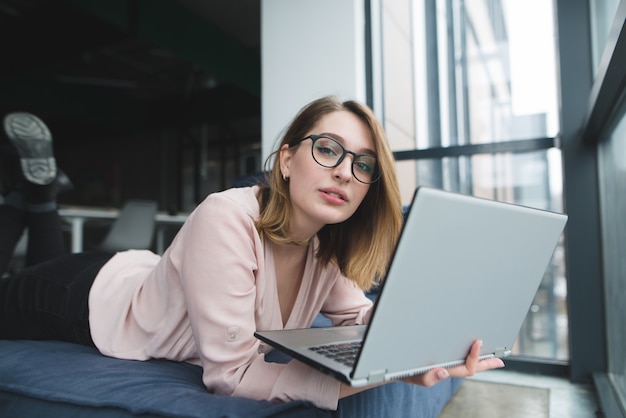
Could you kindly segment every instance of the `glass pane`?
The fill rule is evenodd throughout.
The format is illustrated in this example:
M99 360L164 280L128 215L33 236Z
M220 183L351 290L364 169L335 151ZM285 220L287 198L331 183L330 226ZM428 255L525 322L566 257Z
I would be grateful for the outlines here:
M446 190L553 211L562 211L562 185L560 152L555 149L524 153L482 154L469 157L445 158L439 161L427 160L412 163L418 165L416 172L419 176L418 183L422 185L435 186L442 183ZM563 360L568 358L568 341L566 301L566 284L564 250L561 242L556 250L519 335L514 350L514 354ZM406 161L399 164L406 166Z
M624 333L624 318L626 318L626 306L623 301L626 293L626 235L623 219L626 212L626 102L621 107L617 112L617 122L609 127L607 137L599 144L598 153L603 248L604 258L603 266L604 270L605 302L608 361L608 369L615 389L624 403L626 403L626 333Z
M412 3L414 24L413 43L407 47L406 42L395 42L392 55L387 53L390 48L384 48L385 62L383 73L391 75L385 76L385 95L390 105L397 104L398 90L407 103L404 109L415 108L416 148L458 145L556 136L559 131L556 81L555 36L552 1L548 0L439 0L435 2L422 0ZM384 1L383 15L391 15L389 27L384 26L387 20L383 20L383 39L402 32L406 41L407 36L393 18L392 11L401 1ZM413 55L414 100L404 77L397 77L398 68L406 68L409 64L394 57ZM385 119L396 127L398 118L402 121L402 132L411 133L413 129L406 117L386 107ZM437 7L430 11L429 5L434 3ZM395 93L389 96L387 89Z
M591 28L591 34L593 62L594 75L598 74L597 73L609 34L611 27L613 23L620 0L590 0Z

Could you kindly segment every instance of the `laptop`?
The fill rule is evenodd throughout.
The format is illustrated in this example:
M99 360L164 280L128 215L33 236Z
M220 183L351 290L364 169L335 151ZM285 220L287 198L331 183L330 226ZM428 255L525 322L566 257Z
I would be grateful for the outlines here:
M472 343L478 339L483 340L480 359L508 356L543 277L567 220L567 215L423 187L419 187L414 194L401 234L375 304L369 325L266 331L257 331L254 336L284 353L355 387L359 387L419 374L437 367L450 367L463 364Z

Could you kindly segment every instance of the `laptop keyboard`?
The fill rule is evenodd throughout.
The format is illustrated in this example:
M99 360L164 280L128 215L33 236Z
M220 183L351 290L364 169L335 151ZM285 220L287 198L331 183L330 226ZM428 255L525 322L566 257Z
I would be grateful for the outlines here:
M323 345L308 348L309 349L328 358L330 358L347 366L352 367L359 352L363 341L354 341L356 342L347 343Z

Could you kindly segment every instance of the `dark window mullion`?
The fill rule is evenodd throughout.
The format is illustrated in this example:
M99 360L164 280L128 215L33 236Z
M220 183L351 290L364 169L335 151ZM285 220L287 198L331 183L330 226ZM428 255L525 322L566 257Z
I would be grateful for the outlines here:
M519 140L478 144L462 145L414 150L396 151L394 155L397 161L429 159L435 159L449 157L471 156L478 154L487 154L511 152L513 153L526 152L552 148L556 146L556 138L551 137L541 138L523 140Z

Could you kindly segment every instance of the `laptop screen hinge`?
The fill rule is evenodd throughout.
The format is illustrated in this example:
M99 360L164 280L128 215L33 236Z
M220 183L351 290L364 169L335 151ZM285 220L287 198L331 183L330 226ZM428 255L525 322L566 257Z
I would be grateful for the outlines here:
M511 350L509 350L505 347L499 347L501 348L496 348L494 355L495 357L500 358L505 357L511 354Z
M368 376L368 383L370 384L374 384L384 382L385 377L386 373L386 369L382 370L378 370L370 372Z

